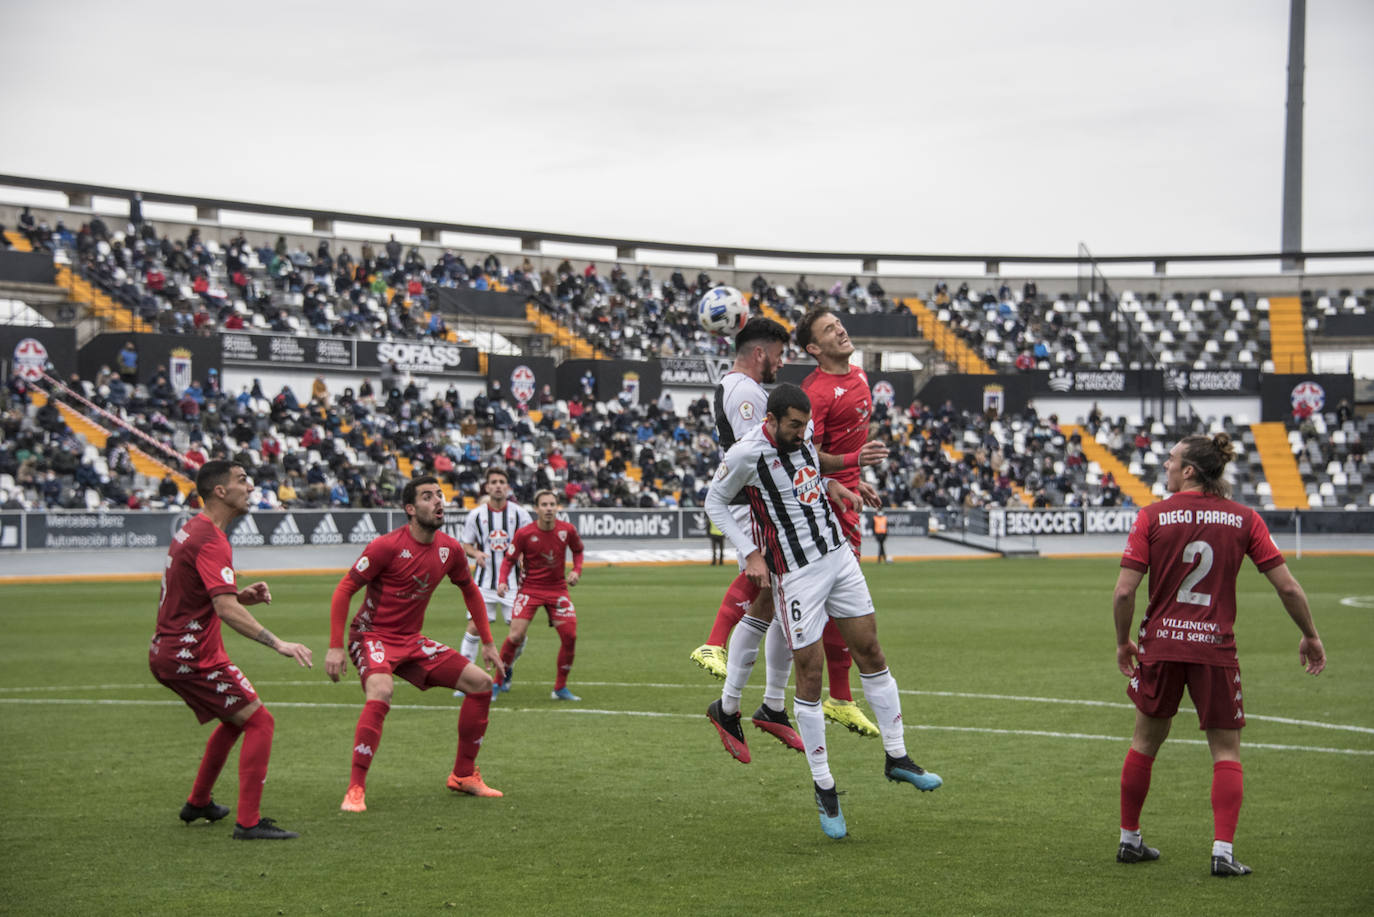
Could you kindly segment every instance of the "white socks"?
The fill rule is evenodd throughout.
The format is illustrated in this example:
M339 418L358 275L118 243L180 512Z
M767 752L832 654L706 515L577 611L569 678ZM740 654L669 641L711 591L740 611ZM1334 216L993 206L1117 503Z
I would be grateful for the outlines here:
M471 662L477 662L480 645L479 637L475 634L469 634L465 632L460 647L460 654L467 658Z
M728 645L725 683L722 692L722 709L725 714L732 715L740 712L740 702L743 690L748 681L758 653L758 649L770 625L746 614L734 629Z
M888 755L899 758L907 754L904 737L900 699L897 685L888 668L871 674L861 674L861 682L864 695L874 713L881 735L884 748Z
M832 789L835 784L828 765L828 757L825 746L825 722L820 701L806 701L794 696L794 717L796 728L802 739L808 763L815 783L822 789Z
M1121 835L1120 843L1135 847L1139 847L1142 843L1142 836L1140 830L1129 830L1121 827L1120 831Z
M1233 844L1230 842L1225 842L1218 840L1214 840L1212 851L1212 856L1222 856L1232 860L1233 857Z
M775 617L765 638L766 672L766 681L764 693L764 705L775 711L785 710L785 694L792 667L792 655L782 623Z

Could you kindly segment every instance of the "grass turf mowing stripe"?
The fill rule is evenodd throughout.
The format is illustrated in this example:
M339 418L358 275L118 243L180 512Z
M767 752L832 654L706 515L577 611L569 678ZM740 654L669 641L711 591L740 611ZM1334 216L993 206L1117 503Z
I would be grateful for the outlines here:
M999 735L1120 742L1129 742L1129 737L1096 734L1035 730L1003 729L984 727L946 726L924 724L906 724L903 729L931 731L945 731L989 735ZM492 706L491 711L505 713L551 713L571 715L612 716L665 719L702 719L701 715L655 711L635 711L569 707L526 707ZM0 698L0 704L25 705L112 706L182 706L182 701L168 700L54 698ZM1263 743L1245 743L1245 748L1368 756L1374 756L1373 750ZM288 709L336 709L359 710L361 705L355 703L273 702L270 707ZM457 710L457 705L392 705L391 711L445 712L452 714ZM1174 744L1206 745L1205 740L1187 739L1171 739Z

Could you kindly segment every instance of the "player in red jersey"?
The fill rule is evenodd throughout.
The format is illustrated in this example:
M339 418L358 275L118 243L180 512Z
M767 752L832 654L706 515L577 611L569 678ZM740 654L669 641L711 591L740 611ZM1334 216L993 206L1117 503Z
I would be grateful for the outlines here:
M409 523L372 541L336 587L331 604L331 632L325 672L336 683L347 668L342 636L353 593L366 587L366 596L350 628L348 648L367 698L356 729L349 788L341 807L342 811L364 812L366 777L379 745L383 723L391 704L395 675L423 690L437 686L465 692L458 721L458 744L454 768L446 782L451 790L477 796L498 797L504 794L486 785L475 762L487 728L493 681L490 675L447 646L427 638L420 632L432 592L445 577L459 587L481 641L483 658L501 676L505 672L494 646L485 605L470 573L467 557L459 541L442 532L444 497L437 478L425 476L412 479L403 489L402 501Z
M541 605L545 608L551 626L556 628L561 644L557 657L557 672L552 697L558 700L580 701L566 686L575 655L577 624L575 609L567 590L579 582L582 569L584 547L575 527L557 519L558 499L552 491L542 490L535 495L536 518L534 522L519 529L502 563L497 586L498 595L503 596L508 590L509 575L517 560L524 558L524 574L515 599L509 634L501 649L501 659L507 666L513 661L518 649L523 646L529 625ZM568 549L572 551L573 571L565 577L565 562Z
M225 531L234 519L249 512L252 483L241 464L213 460L200 467L195 486L204 508L178 531L169 550L162 581L155 636L151 640L149 666L156 679L181 697L202 724L216 718L221 721L210 736L190 795L179 816L186 824L203 817L212 823L228 814L229 808L215 804L210 792L240 733L244 737L239 760L239 791L235 839L285 839L299 836L260 816L259 807L271 750L275 721L239 668L226 656L219 621L309 668L313 659L310 649L302 644L280 641L244 607L272 601L267 583L259 581L241 590L236 587L231 548Z
M1223 470L1235 454L1228 435L1188 436L1174 446L1164 466L1170 498L1141 510L1129 536L1113 598L1118 667L1129 680L1128 693L1137 708L1133 738L1122 769L1119 862L1132 863L1159 859L1159 850L1143 845L1138 818L1149 789L1152 764L1168 734L1186 684L1213 757L1212 800L1214 823L1211 874L1222 877L1250 874L1251 869L1235 859L1232 845L1243 795L1239 732L1245 723L1233 627L1236 615L1235 581L1246 555L1266 575L1301 634L1298 657L1310 675L1322 672L1327 660L1303 590L1288 569L1263 520L1252 509L1231 501ZM1136 592L1146 570L1150 572L1149 603L1138 633L1138 644L1130 639Z
M848 362L855 349L838 315L823 307L808 312L796 325L796 344L816 359L818 366L803 380L802 387L812 404L813 443L823 452L844 457L843 469L829 473L829 477L855 494L861 490L860 453L868 439L869 419L872 412L870 389L864 369ZM826 624L822 637L827 666L829 693L822 706L826 717L860 734L875 737L881 735L878 728L855 703L849 677L852 659L833 619ZM831 502L842 531L857 557L861 557L860 509Z

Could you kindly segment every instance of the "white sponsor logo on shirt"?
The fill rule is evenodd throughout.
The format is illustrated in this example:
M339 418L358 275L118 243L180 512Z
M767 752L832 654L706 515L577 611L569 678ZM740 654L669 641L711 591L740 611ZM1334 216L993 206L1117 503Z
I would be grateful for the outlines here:
M356 570L361 573L366 571L370 565L370 560L365 554L356 562L355 567Z
M225 565L220 572L220 574L225 583L229 585L234 585L235 580L234 576L234 572L231 567Z
M738 410L741 417L746 420L751 420L754 414L754 408L751 402L746 401L741 403Z

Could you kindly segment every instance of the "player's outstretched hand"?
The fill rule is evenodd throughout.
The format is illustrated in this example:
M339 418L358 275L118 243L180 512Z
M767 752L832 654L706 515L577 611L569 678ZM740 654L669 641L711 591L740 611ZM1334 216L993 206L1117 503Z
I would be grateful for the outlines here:
M270 604L271 596L269 588L266 582L260 581L250 585L239 592L238 597L240 604L247 606L258 604Z
M499 651L493 642L482 646L481 650L482 656L487 665L488 669L498 681L505 681L506 670Z
M486 568L489 558L488 554L484 551L479 550L473 557L477 567Z
M505 581L498 583L496 591L498 596L503 597L508 590L508 585Z
M300 666L309 668L313 667L313 655L311 650L303 644L283 641L278 641L277 651L284 656L295 659Z
M861 509L862 503L859 496L832 479L827 479L827 494L831 501L845 511L857 511Z
M1116 652L1118 669L1128 678L1134 676L1135 666L1135 660L1138 656L1138 648L1135 642L1129 640L1124 643L1118 644Z
M859 465L864 466L879 464L887 458L889 449L885 444L877 440L873 440L865 443L859 451Z
M1319 637L1309 638L1304 636L1300 641L1299 651L1301 663L1309 674L1316 675L1323 671L1326 665L1326 658L1323 645Z
M347 661L345 652L342 647L330 647L326 652L325 671L331 681L338 682L340 677L347 669Z
M568 585L571 587L577 585L580 580L580 573L576 571L573 571L568 574L567 579Z
M865 481L860 481L856 491L865 504L871 507L877 508L881 507L882 502L876 489L872 485Z

